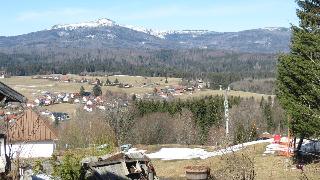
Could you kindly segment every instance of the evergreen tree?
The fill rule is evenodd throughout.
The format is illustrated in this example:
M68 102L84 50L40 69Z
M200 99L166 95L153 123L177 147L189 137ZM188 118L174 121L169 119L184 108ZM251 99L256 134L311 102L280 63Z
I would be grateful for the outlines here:
M292 44L290 54L279 56L277 83L277 95L283 107L287 113L292 119L290 127L295 136L301 137L300 139L297 152L299 152L303 138L314 137L319 137L320 133L320 53L320 4L319 0L296 0L299 7L297 10L297 15L300 20L299 26L292 26Z
M246 142L246 132L245 128L243 124L237 124L236 126L236 130L234 136L233 142L234 144L238 144Z
M116 78L114 82L116 84L120 83L118 82L120 81Z
M107 78L106 83L106 85L110 85L111 83L112 82L108 79L110 78Z
M274 129L275 129L275 125L272 115L271 102L269 101L267 102L262 106L263 116L266 122L267 126L267 130L269 133L273 133Z
M79 94L82 96L86 95L85 94L85 90L83 86L82 87L81 85Z
M94 85L93 89L92 89L94 96L101 96L102 95L102 91L100 86L98 85Z

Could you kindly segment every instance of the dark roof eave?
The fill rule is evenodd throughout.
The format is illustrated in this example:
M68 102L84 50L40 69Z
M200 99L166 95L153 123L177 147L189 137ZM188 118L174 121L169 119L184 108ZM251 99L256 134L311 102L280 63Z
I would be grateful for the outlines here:
M21 94L5 84L1 82L0 83L0 93L4 95L7 99L6 101L9 102L16 102L25 103L27 102L27 98Z

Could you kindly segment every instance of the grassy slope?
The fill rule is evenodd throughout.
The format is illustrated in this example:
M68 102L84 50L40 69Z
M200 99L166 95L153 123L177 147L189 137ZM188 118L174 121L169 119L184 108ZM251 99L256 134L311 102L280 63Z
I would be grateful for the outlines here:
M0 79L0 80L23 94L27 97L32 99L36 96L32 94L34 93L40 94L41 91L62 92L79 92L80 87L83 86L87 91L91 91L93 86L86 83L67 83L54 81L50 81L45 79L33 79L27 75L22 77L15 77L4 79ZM168 78L169 84L164 83L165 79L158 77L150 77L146 78L138 76L121 76L117 77L111 76L108 78L113 82L116 78L122 83L127 83L135 86L132 88L121 88L110 86L103 86L102 89L104 92L108 90L116 92L121 92L130 94L134 93L138 94L149 93L153 92L154 87L150 86L151 87L140 87L145 83L159 83L161 88L162 87L179 84L178 83L182 80L178 78ZM87 79L91 79L93 80L97 78L105 82L108 77L86 77ZM75 75L71 75L71 77L75 77L80 79L80 77Z
M294 168L296 166L292 165L292 164L290 159L285 157L273 155L268 155L264 156L262 155L265 149L266 144L261 144L248 147L246 149L235 153L238 154L244 154L254 159L255 170L256 174L256 179L261 180L271 179L276 180L289 180L298 179L302 176L301 171ZM156 169L158 176L165 179L183 179L185 176L185 167L191 165L203 165L211 167L211 175L217 175L224 169L226 161L226 157L217 156L204 160L199 160L201 159L193 160L170 161L154 160L152 161ZM307 165L304 169L305 173L309 179L320 179L320 172L319 165ZM317 166L317 170L315 166Z
M39 94L43 91L62 92L79 92L80 86L84 86L87 91L91 91L93 85L89 85L86 83L68 83L52 81L47 80L43 79L33 79L27 76L22 77L14 77L0 80L23 94L30 99L34 99L35 96L34 93ZM148 93L152 93L155 86L141 87L144 83L150 84L151 83L158 83L160 88L172 85L178 85L181 80L180 78L168 78L168 84L164 83L165 78L157 77L151 77L129 76L118 76L118 77L113 76L109 76L109 80L113 81L117 78L120 82L125 83L131 84L135 87L129 88L121 88L109 86L108 87L104 86L102 87L103 91L109 90L116 92L123 92L129 94L135 93L138 94ZM196 97L210 95L222 95L224 91L214 90L204 90L202 91L197 91L191 95L187 93L179 97L183 98ZM239 91L230 91L229 95L245 97L254 97L259 99L263 96L267 96L268 95L247 92ZM104 82L108 77L86 77L89 79L93 79L98 78ZM81 77L74 75L70 75L73 77L79 78Z

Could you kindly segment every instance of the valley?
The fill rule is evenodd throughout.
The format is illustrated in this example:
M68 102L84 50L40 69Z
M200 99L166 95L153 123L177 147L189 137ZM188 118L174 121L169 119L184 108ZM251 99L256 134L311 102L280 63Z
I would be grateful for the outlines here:
M81 76L69 74L64 76L67 76L70 82L56 81L45 79L34 79L33 76L14 76L9 78L1 79L0 81L8 85L28 98L30 103L34 103L34 100L42 96L45 92L58 93L79 93L81 85L86 90L90 92L92 91L93 86L87 82L79 83L72 81L76 79L86 78L91 80L92 82L98 79L105 83L108 79L113 82L116 78L121 83L133 85L129 88L120 88L117 86L102 86L102 90L103 94L108 91L116 93L125 94L130 98L134 94L141 98L151 96L152 98L155 88L160 91L160 89L169 88L180 87L183 82L181 78L168 78L168 83L165 83L165 77L153 77L131 76L124 75L108 76ZM169 97L176 99L186 99L199 98L207 96L217 96L215 95L223 96L225 90L201 88L190 91L171 95L173 96L158 97L164 100ZM62 103L46 106L45 109L54 112L65 112L72 116L79 106L72 103ZM266 99L271 95L248 92L231 90L227 93L230 96L245 98L254 98L259 102L262 97ZM274 95L270 96L274 98Z
M320 25L320 4L317 0L221 1L128 1L74 1L34 1L22 2L13 0L1 3L0 44L0 180L34 179L43 180L172 180L176 179L201 180L256 180L319 179L320 171L320 97L319 70Z

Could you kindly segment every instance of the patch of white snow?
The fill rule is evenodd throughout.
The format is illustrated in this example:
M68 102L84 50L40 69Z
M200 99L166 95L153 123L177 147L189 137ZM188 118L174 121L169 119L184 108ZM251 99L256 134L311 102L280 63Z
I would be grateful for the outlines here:
M98 21L93 21L78 23L71 24L57 25L54 26L50 29L59 29L72 30L80 28L98 27L103 26L113 26L118 25L113 21L109 19L103 18L101 19L96 20Z
M209 152L203 149L199 148L164 148L160 149L160 151L153 153L147 154L148 157L152 159L171 160L182 160L199 158L202 159L206 159L211 157L218 156L230 153L241 150L242 149L247 146L248 146L261 143L272 142L273 140L274 139L270 139L266 140L262 140L249 142L232 146L226 148L211 152Z

